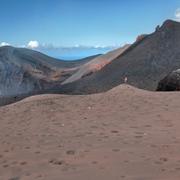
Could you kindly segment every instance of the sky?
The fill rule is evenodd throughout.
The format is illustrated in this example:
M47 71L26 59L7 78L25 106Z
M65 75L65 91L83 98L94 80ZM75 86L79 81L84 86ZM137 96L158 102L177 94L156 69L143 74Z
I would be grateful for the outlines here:
M65 57L81 57L105 52L118 47L126 43L131 43L135 41L136 37L140 34L144 34L153 32L156 26L161 24L167 19L171 19L180 21L180 0L0 0L0 46L11 44L10 45L21 47L25 47L39 50L53 56Z

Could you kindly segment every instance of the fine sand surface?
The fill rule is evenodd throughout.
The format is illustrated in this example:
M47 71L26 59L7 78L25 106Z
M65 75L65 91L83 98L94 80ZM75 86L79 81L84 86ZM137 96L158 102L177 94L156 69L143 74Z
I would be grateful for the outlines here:
M91 180L180 180L180 93L164 93L150 92L136 89L126 85L122 85L108 92L100 94L83 96L48 95L36 96L28 98L20 102L0 108L0 180Z

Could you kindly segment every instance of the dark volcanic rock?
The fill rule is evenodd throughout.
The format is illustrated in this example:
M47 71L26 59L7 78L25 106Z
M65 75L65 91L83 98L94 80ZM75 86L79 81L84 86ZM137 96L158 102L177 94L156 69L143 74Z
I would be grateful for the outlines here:
M174 71L168 75L163 79L159 82L157 89L157 91L180 91L180 69Z
M136 39L136 42L138 42L144 39L147 35L148 34L143 34L139 35Z
M180 23L171 20L167 20L155 32L142 38L140 38L123 53L108 64L105 67L89 76L87 76L75 82L64 85L61 89L61 91L71 94L85 94L101 92L106 91L120 84L124 83L125 76L129 80L126 82L141 89L152 90L156 90L159 82L162 79L168 74L174 70L180 68L180 30Z

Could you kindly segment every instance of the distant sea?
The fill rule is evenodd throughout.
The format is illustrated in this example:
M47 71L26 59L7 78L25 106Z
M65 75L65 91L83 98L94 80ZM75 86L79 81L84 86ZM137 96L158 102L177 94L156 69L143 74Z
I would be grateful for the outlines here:
M109 51L113 50L115 48L93 48L85 49L75 48L73 49L68 49L64 50L60 49L39 49L39 51L48 55L55 58L63 60L77 60L91 56L99 54L103 54L108 52Z
M86 56L59 56L55 58L65 60L68 60L66 61L71 60L77 60L82 59L88 57Z

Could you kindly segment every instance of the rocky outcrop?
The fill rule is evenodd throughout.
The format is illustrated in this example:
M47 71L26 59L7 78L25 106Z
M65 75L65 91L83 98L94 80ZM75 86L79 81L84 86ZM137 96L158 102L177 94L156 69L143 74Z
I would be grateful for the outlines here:
M157 89L157 91L180 91L180 69L179 69L177 70L176 70L172 72L169 74L159 82Z
M148 34L143 34L139 35L136 39L136 42L139 42L144 39L147 35Z

